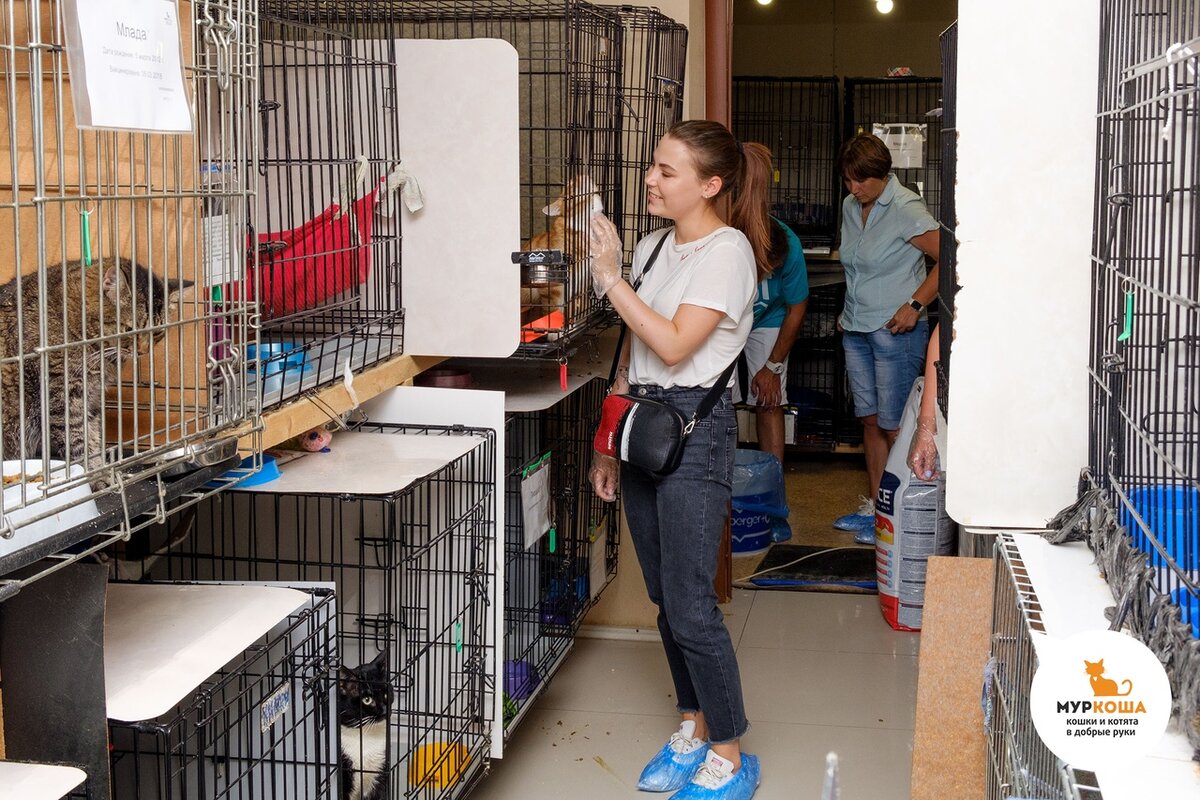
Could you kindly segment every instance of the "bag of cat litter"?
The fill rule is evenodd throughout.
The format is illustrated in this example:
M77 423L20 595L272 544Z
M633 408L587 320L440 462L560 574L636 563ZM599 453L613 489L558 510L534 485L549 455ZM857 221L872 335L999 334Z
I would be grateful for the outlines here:
M917 378L907 400L895 446L890 451L876 501L875 525L877 581L881 610L885 619L895 630L919 631L921 627L927 563L930 555L949 555L954 553L956 525L945 512L945 471L939 467L940 477L934 481L920 481L913 475L907 463L909 444L915 430L924 386L924 378ZM939 417L938 424L939 431L945 430L945 421Z

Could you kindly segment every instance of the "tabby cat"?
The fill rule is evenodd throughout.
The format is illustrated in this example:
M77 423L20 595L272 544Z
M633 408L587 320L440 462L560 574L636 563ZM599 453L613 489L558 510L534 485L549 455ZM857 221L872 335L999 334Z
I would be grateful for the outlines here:
M393 696L386 667L386 651L382 651L373 661L352 669L340 667L338 685L338 702L343 800L383 800L388 796L390 763L387 747L387 728Z
M46 269L46 296L41 296L36 272L0 285L0 423L3 453L6 460L23 458L40 458L43 440L43 421L48 426L49 456L94 469L103 465L105 386L116 383L124 363L136 352L145 355L163 332L145 330L180 317L177 309L182 293L193 282L162 280L149 270L127 259L107 260L86 267L78 260ZM43 346L48 354L48 404L42 409L42 363L39 351ZM39 332L39 314L44 314L48 337L43 344ZM25 413L23 420L19 411L23 400Z

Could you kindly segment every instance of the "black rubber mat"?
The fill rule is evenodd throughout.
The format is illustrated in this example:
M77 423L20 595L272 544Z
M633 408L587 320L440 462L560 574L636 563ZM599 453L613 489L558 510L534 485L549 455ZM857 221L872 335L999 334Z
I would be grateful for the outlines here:
M735 583L741 588L776 589L862 593L876 593L875 549L864 547L820 547L799 545L777 544L770 548L751 576Z

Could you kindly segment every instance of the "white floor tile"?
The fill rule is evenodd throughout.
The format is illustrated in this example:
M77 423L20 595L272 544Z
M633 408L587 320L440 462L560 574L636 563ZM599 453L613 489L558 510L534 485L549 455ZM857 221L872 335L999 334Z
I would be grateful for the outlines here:
M748 648L744 646L738 651L747 715L751 721L912 730L914 726L917 661L915 657L874 654L857 654Z
M837 751L841 765L839 780L842 800L908 800L911 775L911 751L916 682L916 636L892 632L880 618L876 597L738 590L724 611L738 650L751 729L742 744L762 759L764 778L755 800L816 800L820 797L826 752ZM493 763L492 772L472 793L471 800L647 800L635 787L639 771L676 726L673 690L660 643L580 638L564 666L506 746L506 758Z
M560 672L553 679L538 703L539 708L582 711L593 710L621 713L675 716L674 690L661 644L601 639L579 639Z
M920 634L894 631L886 622L881 614L877 595L842 594L807 592L757 591L753 609L739 643L740 647L856 653L872 653L916 656L918 651Z

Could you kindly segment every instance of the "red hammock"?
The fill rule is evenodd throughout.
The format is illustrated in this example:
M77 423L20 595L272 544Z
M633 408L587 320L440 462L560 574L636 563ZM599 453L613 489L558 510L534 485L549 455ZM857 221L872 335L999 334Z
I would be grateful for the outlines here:
M261 286L260 311L263 320L283 317L321 306L331 299L365 282L371 268L371 234L377 190L373 190L353 203L352 211L336 219L341 207L336 203L331 204L318 216L289 231L260 233L257 238ZM251 264L247 271L246 294L252 298L254 294L255 267ZM356 221L357 237L352 225Z

